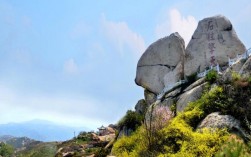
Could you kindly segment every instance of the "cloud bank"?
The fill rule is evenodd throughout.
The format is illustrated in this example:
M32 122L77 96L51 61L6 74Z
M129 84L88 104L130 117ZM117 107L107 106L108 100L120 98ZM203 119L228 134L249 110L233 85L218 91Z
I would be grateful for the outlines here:
M122 56L124 52L124 49L129 48L137 58L145 51L146 45L145 47L145 42L142 36L131 30L128 26L126 22L117 22L109 21L104 17L106 16L102 15L101 23L102 25L102 29L107 38L108 38L117 49Z

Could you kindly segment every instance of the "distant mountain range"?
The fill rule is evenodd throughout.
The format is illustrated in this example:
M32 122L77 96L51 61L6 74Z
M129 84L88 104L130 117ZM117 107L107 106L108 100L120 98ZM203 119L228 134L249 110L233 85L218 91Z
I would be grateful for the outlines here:
M3 142L8 144L12 146L17 150L19 150L25 147L30 147L28 146L36 145L43 142L37 141L36 141L32 139L25 137L16 137L8 135L3 135L5 136L0 136L0 142Z
M7 140L12 138L13 136L18 137L27 137L35 140L47 142L52 141L63 141L68 140L74 137L74 133L75 131L76 135L81 131L87 131L91 129L85 128L86 127L81 128L77 128L65 126L53 123L53 122L42 120L31 120L33 121L29 121L20 123L16 123L0 124L0 134L1 138L4 138L1 140ZM4 135L9 135L7 136L2 136Z

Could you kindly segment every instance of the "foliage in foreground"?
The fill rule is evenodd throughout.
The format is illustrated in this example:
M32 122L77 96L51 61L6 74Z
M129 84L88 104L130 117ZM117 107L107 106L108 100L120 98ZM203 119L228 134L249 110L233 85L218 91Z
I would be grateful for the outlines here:
M223 89L219 87L215 87L208 92L203 95L202 98L190 104L188 108L184 112L178 113L178 115L169 122L164 128L157 131L156 136L159 136L158 141L153 141L154 149L149 149L150 146L145 137L146 137L147 130L143 125L135 132L131 136L127 137L123 137L117 141L114 145L112 152L115 155L119 157L130 156L130 157L137 156L178 156L213 156L221 147L227 140L229 136L227 130L210 130L206 129L195 131L195 128L200 120L204 118L208 114L212 112L216 111L220 108L224 108L225 104L220 102L221 98L225 96L222 93Z
M250 157L251 155L251 147L250 143L246 144L243 140L234 135L232 135L228 141L223 145L219 151L215 156L216 157Z
M4 157L11 157L14 152L14 148L10 145L6 144L2 142L0 142L0 155Z

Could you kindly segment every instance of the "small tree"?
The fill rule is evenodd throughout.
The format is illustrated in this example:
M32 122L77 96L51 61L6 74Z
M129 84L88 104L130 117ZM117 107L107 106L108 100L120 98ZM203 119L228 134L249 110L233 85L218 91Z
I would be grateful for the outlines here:
M174 116L173 112L170 110L168 106L154 106L154 104L146 114L145 119L145 125L147 136L148 142L148 146L150 151L154 150L158 150L158 142L161 137L159 134L159 130L160 130L166 126L171 118Z
M118 122L118 126L120 130L121 129L125 126L129 129L132 129L134 131L141 125L143 120L143 116L138 113L134 112L136 111L129 110L125 113L127 114Z

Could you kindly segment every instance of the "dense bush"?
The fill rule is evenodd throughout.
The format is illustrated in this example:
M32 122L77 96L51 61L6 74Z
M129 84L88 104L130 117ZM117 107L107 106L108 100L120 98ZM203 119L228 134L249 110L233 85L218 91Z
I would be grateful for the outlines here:
M95 157L106 157L108 154L109 156L109 154L111 150L110 149L100 148L95 152Z
M14 152L14 148L10 145L6 144L2 142L0 142L0 155L4 157L11 157Z
M82 133L81 131L77 137L77 139L84 141L88 141L87 142L92 140L93 138L92 139L92 134L88 132L82 131Z
M207 74L205 78L206 80L207 81L212 84L213 83L215 82L218 76L218 75L217 71L213 70L210 70Z
M134 111L128 110L126 114L118 123L118 127L121 129L122 129L124 125L125 126L129 129L132 129L134 132L142 123L144 118L143 116L139 114Z
M251 155L251 149L250 144L245 144L243 140L234 135L232 135L227 142L223 145L219 151L215 156L216 157L250 157Z

